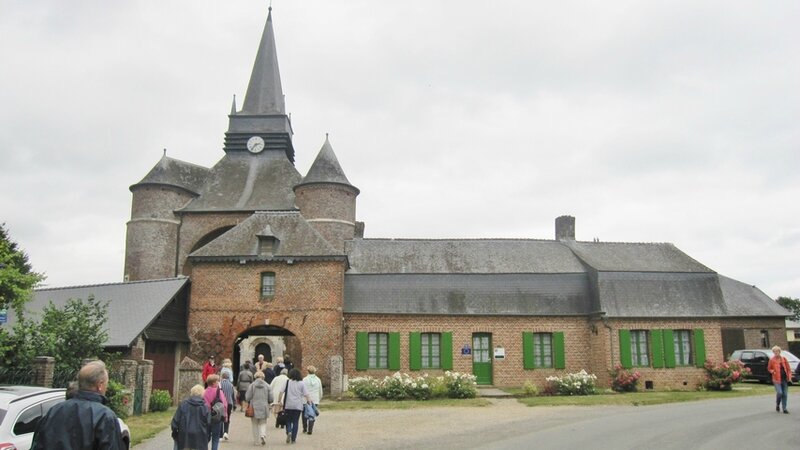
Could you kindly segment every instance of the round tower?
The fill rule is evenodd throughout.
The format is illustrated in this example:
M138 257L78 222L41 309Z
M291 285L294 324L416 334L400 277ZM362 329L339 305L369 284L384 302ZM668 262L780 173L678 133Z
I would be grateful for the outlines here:
M184 206L196 196L196 187L207 172L205 168L169 158L165 154L152 170L139 182L131 186L132 200L131 218L127 225L124 273L124 281L130 281L176 277L176 260L180 222L174 211Z
M353 239L356 233L356 198L361 191L349 182L342 169L326 134L326 140L307 174L300 183L294 187L296 205L305 219L335 248L344 251L344 241Z

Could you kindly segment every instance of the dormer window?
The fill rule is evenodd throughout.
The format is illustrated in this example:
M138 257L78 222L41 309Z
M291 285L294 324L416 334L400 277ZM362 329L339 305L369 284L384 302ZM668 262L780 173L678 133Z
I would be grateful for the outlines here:
M261 299L269 299L274 297L275 293L275 272L262 272L261 275Z
M259 256L273 256L277 251L280 241L274 234L268 224L263 231L257 234L258 242L258 252Z

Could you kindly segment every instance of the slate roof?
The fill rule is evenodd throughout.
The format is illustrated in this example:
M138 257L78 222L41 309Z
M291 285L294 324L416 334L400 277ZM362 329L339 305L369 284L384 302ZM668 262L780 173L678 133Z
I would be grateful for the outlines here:
M109 301L108 312L108 340L105 345L113 347L127 347L157 319L159 315L190 281L187 277L110 284L38 289L34 290L31 301L27 305L28 317L35 318L51 301L57 306L64 306L69 299L86 299L92 295L99 301ZM7 328L10 329L16 321L16 315L9 314Z
M792 314L785 309L755 286L750 285L721 275L719 275L719 281L727 309L727 316L788 316Z
M581 315L593 312L587 277L583 274L414 274L400 275L350 274L345 276L345 293L344 312L349 313L444 315Z
M245 152L229 152L211 169L206 182L199 191L199 197L194 199L178 212L256 211L261 210L295 210L293 187L301 180L301 176L283 152L265 151L256 155Z
M516 239L476 239L434 240L412 239L356 239L346 243L345 250L349 257L351 269L347 273L352 274L374 273L381 274L425 273L431 274L496 273L583 273L587 270L567 247L556 241Z
M189 258L196 259L255 258L270 259L292 257L320 257L343 256L341 252L332 247L299 213L300 212L256 212L239 224L208 244L192 253ZM260 255L258 235L273 236L279 240L275 251L267 255Z
M566 245L570 247L581 260L598 271L660 272L714 272L712 270L693 259L670 243L624 243L561 241Z
M199 192L210 172L210 169L190 163L167 157L166 153L161 159L142 180L132 186L131 189L137 186L152 184L179 187L195 194Z
M360 191L350 183L340 165L327 136L326 139L317 156L311 166L307 174L299 185L319 183L336 183L351 187L358 193Z

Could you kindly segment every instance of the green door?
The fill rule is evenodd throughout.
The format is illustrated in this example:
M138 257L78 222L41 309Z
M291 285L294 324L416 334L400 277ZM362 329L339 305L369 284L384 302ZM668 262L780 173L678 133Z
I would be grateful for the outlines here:
M473 348L472 352L473 360L473 373L476 377L476 381L478 385L492 385L492 366L491 343L491 333L475 333L473 336Z

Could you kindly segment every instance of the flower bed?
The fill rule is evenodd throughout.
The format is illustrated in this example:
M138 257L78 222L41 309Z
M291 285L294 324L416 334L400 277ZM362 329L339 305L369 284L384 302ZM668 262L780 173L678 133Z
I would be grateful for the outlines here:
M610 373L612 379L611 386L613 391L620 392L636 392L638 387L638 379L642 376L638 371L630 372L618 364Z
M707 390L724 391L728 391L732 389L732 385L743 380L745 374L750 373L750 369L744 366L743 362L736 360L715 364L711 360L705 362L704 367L706 374L706 378L702 386Z
M545 392L555 392L561 395L592 395L597 393L596 386L597 377L592 374L588 374L584 369L579 372L565 375L560 377L556 376L546 377L549 387L545 387Z
M421 400L427 400L433 398L473 398L477 396L477 385L473 375L447 371L445 375L436 377L426 374L415 377L399 372L381 379L366 376L351 379L349 383L349 390L353 392L355 396L363 400L374 400L380 398L391 400L402 400L406 399Z

